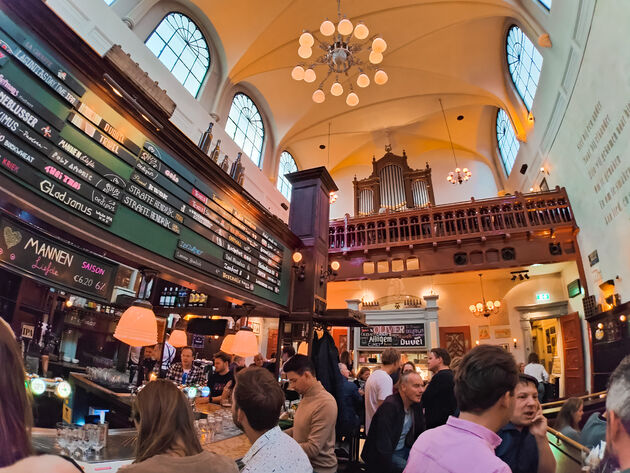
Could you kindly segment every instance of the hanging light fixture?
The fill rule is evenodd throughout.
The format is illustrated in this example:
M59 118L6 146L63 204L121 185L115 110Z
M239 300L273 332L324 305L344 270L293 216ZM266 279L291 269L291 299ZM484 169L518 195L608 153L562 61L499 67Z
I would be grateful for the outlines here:
M328 72L312 95L312 100L316 103L323 103L325 99L324 86L330 76L335 74L335 80L330 89L330 93L334 96L341 96L345 90L339 79L340 74L345 75L344 81L354 81L356 76L356 82L359 87L364 88L370 86L370 77L363 71L370 69L375 70L374 80L377 85L384 85L388 79L387 74L374 66L383 62L383 52L388 48L385 40L378 36L369 37L371 32L362 21L355 25L347 18L341 15L340 0L337 0L338 11L337 24L327 19L322 22L319 29L320 34L326 39L320 40L309 31L304 31L299 38L298 54L303 60L311 57L313 53L313 48L316 42L324 54L312 60L311 64L301 64L294 67L291 72L292 79L299 81L303 80L308 83L316 81L315 67L322 65L328 68ZM351 90L346 99L347 106L355 107L359 102L359 96Z
M232 346L234 341L235 334L229 334L227 335L226 335L221 345L220 350L221 351L225 353L232 354L233 354L232 350Z
M169 342L173 347L178 348L183 347L188 345L187 336L186 332L182 330L175 330L170 334Z
M145 300L138 299L127 309L123 313L117 325L113 337L131 346L144 346L155 345L157 342L157 321L151 303Z
M466 181L470 179L472 173L466 168L461 169L458 165L455 153L454 147L443 106L441 98L440 97L439 101L441 109L444 119L452 152L455 163L455 170L450 172L447 177L447 181L453 184L461 184Z
M479 274L482 300L470 305L469 309L473 315L477 316L481 316L488 317L494 313L498 312L501 306L501 302L498 300L491 301L486 301L483 290L482 277L482 273Z
M259 352L258 345L258 341L251 327L242 327L234 336L231 348L231 353L244 357L254 356Z
M308 343L305 341L301 341L298 347L297 354L308 356Z

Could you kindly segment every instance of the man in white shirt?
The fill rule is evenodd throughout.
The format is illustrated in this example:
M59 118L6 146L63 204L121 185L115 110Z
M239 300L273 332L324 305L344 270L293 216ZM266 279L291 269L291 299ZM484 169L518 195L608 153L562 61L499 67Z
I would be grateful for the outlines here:
M399 369L400 361L400 355L396 349L388 348L382 352L381 357L382 367L374 371L367 380L365 386L365 408L366 412L365 421L365 432L368 433L370 424L375 412L378 408L389 395L393 394L393 381L391 375Z
M538 382L538 396L539 402L543 403L545 390L544 383L549 381L549 376L543 365L540 362L539 358L537 354L532 352L528 357L528 363L524 369L524 373L535 378Z
M313 473L310 461L301 446L290 436L282 432L277 423L284 400L284 394L271 373L267 369L256 367L249 367L239 372L235 379L236 383L233 393L232 412L234 423L243 430L252 445L241 461L243 465L240 473Z

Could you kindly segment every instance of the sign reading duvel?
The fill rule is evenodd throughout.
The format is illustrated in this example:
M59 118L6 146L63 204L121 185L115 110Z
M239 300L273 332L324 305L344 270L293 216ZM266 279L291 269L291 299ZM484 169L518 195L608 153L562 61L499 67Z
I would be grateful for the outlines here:
M426 343L425 338L425 323L415 324L387 325L360 327L360 346L377 348L386 347L424 347Z

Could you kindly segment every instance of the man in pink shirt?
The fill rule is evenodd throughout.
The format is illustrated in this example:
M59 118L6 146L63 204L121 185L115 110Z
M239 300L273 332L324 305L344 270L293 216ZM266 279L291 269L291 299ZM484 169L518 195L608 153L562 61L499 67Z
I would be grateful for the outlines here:
M483 345L475 348L465 355L458 370L455 382L455 394L460 410L460 418L450 417L445 425L426 431L418 437L411 450L404 473L511 473L510 467L495 455L495 449L501 442L501 438L495 433L510 420L514 407L514 391L518 378L518 369L513 356L498 346Z

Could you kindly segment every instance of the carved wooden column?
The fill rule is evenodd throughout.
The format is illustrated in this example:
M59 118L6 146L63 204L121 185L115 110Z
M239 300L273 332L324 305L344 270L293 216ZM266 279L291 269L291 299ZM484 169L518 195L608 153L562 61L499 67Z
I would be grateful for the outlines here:
M330 198L330 192L339 190L325 167L320 167L288 174L286 177L292 185L291 203L289 219L289 227L302 241L303 247L300 251L303 256L302 262L305 266L304 280L295 279L293 286L293 295L290 309L291 315L322 313L326 308L326 282L320 285L320 274L328 268L328 245Z

